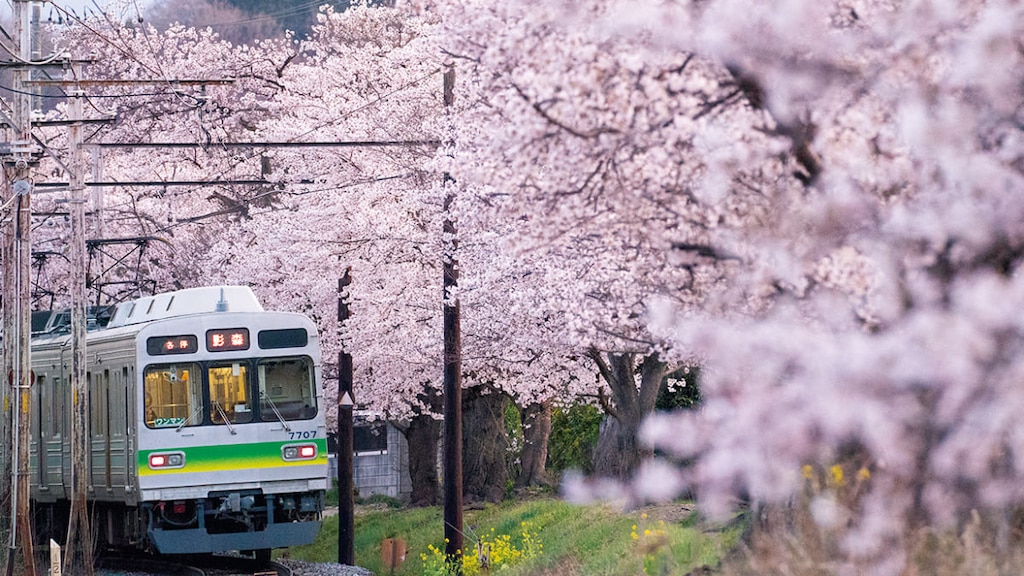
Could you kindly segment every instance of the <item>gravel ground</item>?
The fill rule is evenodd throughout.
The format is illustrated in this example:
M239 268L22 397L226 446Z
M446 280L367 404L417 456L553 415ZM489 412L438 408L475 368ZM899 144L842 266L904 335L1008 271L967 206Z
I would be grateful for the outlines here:
M278 560L278 562L292 569L294 576L371 576L374 574L365 568L344 565L335 563L316 563L294 560Z
M335 563L315 563L296 560L284 559L276 561L290 568L295 576L373 576L372 572L364 568L344 565ZM100 568L95 571L95 576L161 576L163 575L132 568L127 569L121 568Z

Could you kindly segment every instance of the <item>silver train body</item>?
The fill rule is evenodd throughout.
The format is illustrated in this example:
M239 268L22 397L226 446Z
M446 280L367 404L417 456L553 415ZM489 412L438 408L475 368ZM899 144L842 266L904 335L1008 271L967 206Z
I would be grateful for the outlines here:
M165 554L206 553L237 550L268 556L271 549L311 543L319 530L328 480L328 461L318 333L310 319L298 314L265 311L247 287L229 286L185 290L144 298L119 305L107 326L87 333L89 447L88 464L88 499L100 545L141 548ZM64 539L72 494L70 420L72 399L70 335L44 335L33 339L31 493L37 537Z

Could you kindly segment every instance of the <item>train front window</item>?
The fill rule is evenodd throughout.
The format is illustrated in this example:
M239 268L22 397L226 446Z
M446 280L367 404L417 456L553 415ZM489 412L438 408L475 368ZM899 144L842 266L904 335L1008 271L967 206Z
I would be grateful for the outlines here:
M252 421L252 409L248 387L247 365L239 362L212 365L208 370L208 375L210 394L210 417L213 424L236 423L246 423Z
M258 376L261 418L263 421L290 420L301 420L313 418L317 412L315 393L313 364L308 357L294 357L263 360L258 364Z
M200 368L195 364L183 363L177 364L150 366L146 368L144 379L144 410L146 426L150 428L175 428L183 426L195 426L202 423L202 390L200 380Z

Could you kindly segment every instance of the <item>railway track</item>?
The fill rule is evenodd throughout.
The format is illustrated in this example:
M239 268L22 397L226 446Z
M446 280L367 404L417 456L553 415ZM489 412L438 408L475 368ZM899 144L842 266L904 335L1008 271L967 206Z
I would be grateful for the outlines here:
M112 557L104 558L96 574L103 576L292 576L292 570L286 566L272 561L259 561L249 558L230 556L210 556L184 557L179 560L171 560L143 555L133 555L129 557Z
M209 556L198 559L189 560L190 567L199 569L204 576L292 576L292 570L281 564L271 561L261 561L248 558L231 556Z

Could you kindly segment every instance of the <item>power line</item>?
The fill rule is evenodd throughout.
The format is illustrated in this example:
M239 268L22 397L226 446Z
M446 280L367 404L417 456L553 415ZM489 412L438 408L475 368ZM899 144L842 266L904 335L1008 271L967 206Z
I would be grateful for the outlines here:
M104 95L91 95L86 98L125 98L132 97L181 95L180 91L166 91L162 92L153 92ZM28 95L40 98L60 99L62 100L69 97L65 94L39 94L27 91L19 90L8 86L0 85L0 90L16 94ZM54 83L48 83L45 85L55 85L61 81L54 81ZM34 81L33 84L42 84L43 81Z
M187 25L196 28L218 28L234 26L279 19L281 17L301 14L309 9L326 3L334 7L342 2L337 0L330 2L326 0L315 0L307 2L277 11L267 12L258 12L253 16L249 18L225 22L209 23L194 23Z
M339 147L343 148L354 147L401 147L424 146L440 146L440 140L385 140L379 141L362 140L358 141L279 141L257 142L214 142L207 144L192 142L144 142L128 143L106 142L87 144L86 147L111 148L165 148L178 149L185 148L189 149L200 148L206 149L219 147L228 148L307 148L311 147L322 148Z

